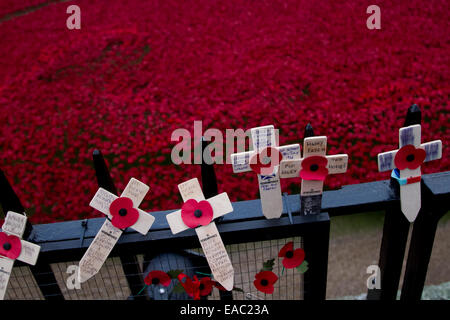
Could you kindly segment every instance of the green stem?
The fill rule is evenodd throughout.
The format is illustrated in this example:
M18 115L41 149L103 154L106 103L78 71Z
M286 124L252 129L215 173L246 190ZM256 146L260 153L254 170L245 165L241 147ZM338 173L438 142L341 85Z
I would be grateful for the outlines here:
M139 296L142 292L147 286L146 284L140 291L137 295Z
M195 271L197 272L194 273L207 276L212 277L212 275L210 274L199 272Z

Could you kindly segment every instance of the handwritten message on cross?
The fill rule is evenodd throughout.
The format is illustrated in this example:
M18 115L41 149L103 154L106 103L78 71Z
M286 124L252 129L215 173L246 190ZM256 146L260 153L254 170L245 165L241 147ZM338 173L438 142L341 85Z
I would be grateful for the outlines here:
M232 205L226 192L219 194L206 200L204 196L197 178L194 178L178 185L178 187L184 203L181 210L176 211L167 215L166 218L173 234L177 234L190 228L194 228L196 232L205 255L215 280L221 284L226 290L232 291L234 282L234 270L217 228L213 220L217 218L225 215L233 211Z
M421 176L421 167L422 163L442 158L442 140L437 140L421 144L421 125L418 124L405 127L399 129L399 149L378 154L378 168L380 172L392 170L391 177L397 180L400 186L400 191L401 209L408 221L413 222L416 218L421 206L421 190L420 186Z
M125 229L129 227L144 235L147 234L155 219L152 215L138 208L149 190L149 186L132 177L120 197L100 187L91 201L89 205L107 216L107 218L81 260L79 264L78 275L78 279L81 283L86 281L98 273Z
M328 174L335 174L347 172L348 160L348 154L326 155L327 145L327 136L313 136L304 138L303 154L303 158L290 160L282 160L280 167L280 174L281 178L293 178L302 177L301 183L302 211L304 215L312 214L316 214L320 213L321 205L321 196L323 192L323 183Z
M278 146L274 125L251 128L251 138L253 150L246 152L231 154L231 159L234 173L253 171L257 174L263 215L269 219L278 218L281 216L283 207L280 182L279 165L283 159L300 159L300 148L299 144L294 144L283 146Z
M33 243L28 242L21 239L25 230L27 219L26 214L21 214L14 212L8 211L0 235L0 300L4 299L5 294L15 259L31 265L35 265L37 261L40 250L40 246Z

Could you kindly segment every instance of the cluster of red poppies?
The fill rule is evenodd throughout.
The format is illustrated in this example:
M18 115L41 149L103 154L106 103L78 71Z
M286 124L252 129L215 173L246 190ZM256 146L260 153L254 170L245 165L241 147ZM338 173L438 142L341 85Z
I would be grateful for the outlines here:
M378 173L376 154L397 148L398 131L408 106L416 102L422 109L422 141L442 139L445 147L450 140L448 98L450 91L448 75L448 26L446 1L379 1L382 14L381 30L367 30L366 4L347 1L318 3L302 0L245 2L241 1L138 1L80 0L81 30L66 29L67 3L59 2L1 23L0 52L0 164L27 208L34 224L98 216L87 206L97 188L91 157L94 148L99 148L106 155L114 180L120 190L133 175L150 185L151 189L141 208L151 211L181 207L176 185L187 176L199 176L199 165L174 165L171 161L171 134L174 129L185 128L192 131L194 120L202 120L204 129L250 128L270 124L280 129L281 145L301 142L305 125L310 121L317 135L328 135L328 154L349 153L348 173L326 177L325 186L333 189L343 185L388 178L388 174ZM256 175L234 175L230 165L215 166L220 190L228 192L232 201L256 198L258 193ZM424 173L450 169L447 147L441 160L424 164ZM299 178L281 182L283 191L298 192ZM5 1L9 4L25 1Z
M308 264L305 260L305 253L302 248L298 248L294 250L294 244L291 240L283 246L279 252L278 257L283 258L282 262L283 268L290 269L295 268L302 273L306 272L308 268ZM265 262L263 268L260 272L255 275L254 285L257 290L266 294L272 294L274 291L274 285L278 280L278 276L273 272L274 258Z
M158 270L154 270L149 272L145 278L144 281L147 286L154 285L162 285L168 287L171 283L173 278L176 278L178 280L178 284L174 286L172 292L181 292L178 288L182 288L183 291L187 293L187 295L195 300L199 300L201 297L205 297L210 295L213 287L215 287L222 291L227 290L217 282L213 280L209 277L204 277L199 279L195 274L192 279L180 270L172 270L167 273L163 271Z

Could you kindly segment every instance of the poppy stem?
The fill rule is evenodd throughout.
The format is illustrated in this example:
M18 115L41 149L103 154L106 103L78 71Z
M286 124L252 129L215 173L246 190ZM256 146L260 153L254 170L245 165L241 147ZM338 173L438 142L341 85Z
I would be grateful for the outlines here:
M139 292L137 295L138 297L142 292L147 286L146 284Z
M207 276L212 277L212 275L210 274L199 272L197 271L194 273Z
M285 267L283 266L281 275L285 274L284 273Z

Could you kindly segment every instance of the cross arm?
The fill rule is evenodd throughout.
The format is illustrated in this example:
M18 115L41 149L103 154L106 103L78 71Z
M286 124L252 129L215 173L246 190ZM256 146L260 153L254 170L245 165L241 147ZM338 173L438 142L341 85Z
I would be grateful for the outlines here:
M348 155L346 154L339 154L335 155L327 156L327 161L328 159L327 165L328 173L331 174L336 174L343 173L347 171L348 161Z
M439 159L442 157L442 141L440 140L437 140L421 144L420 147L424 149L426 152L426 157L424 161L426 162Z
M250 162L250 158L256 153L253 151L249 151L247 152L246 152L231 154L230 157L232 163L233 171L234 173L238 173L251 171Z
M40 246L36 244L22 240L21 241L21 252L17 259L18 260L31 265L35 265L37 261L39 254L40 250Z
M282 155L283 157L283 159L290 160L295 159L299 159L301 158L300 151L300 145L298 144L292 144L284 146L277 147L277 148Z
M227 193L225 192L210 198L207 200L210 204L213 210L213 220L224 215L233 211L233 209ZM183 231L189 229L184 223L181 217L181 209L166 215L166 217L169 225L173 234L175 234Z
M392 170L395 168L394 160L398 150L393 150L395 151L390 151L378 154L378 168L379 172L382 172Z
M93 199L91 201L89 205L95 209L105 214L108 218L113 219L109 211L109 208L112 202L118 198L117 196L102 188L99 188ZM136 208L139 213L139 217L137 221L134 225L130 227L136 231L144 235L148 233L148 231L153 223L155 219L153 216L138 208ZM132 199L134 204L136 200Z

